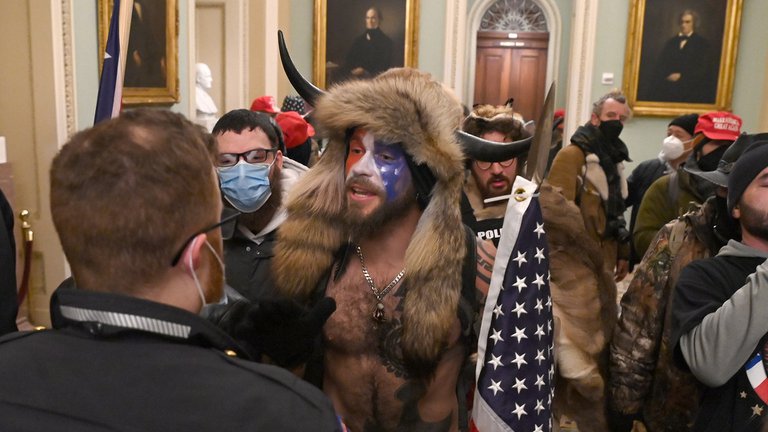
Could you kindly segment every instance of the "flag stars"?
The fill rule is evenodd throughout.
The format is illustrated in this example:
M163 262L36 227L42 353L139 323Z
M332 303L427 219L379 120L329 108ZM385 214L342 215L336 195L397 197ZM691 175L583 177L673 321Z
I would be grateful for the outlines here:
M756 405L751 407L753 415L754 416L761 416L763 411L763 407L760 406L756 404Z
M536 302L536 306L533 308L537 310L538 314L542 314L541 313L543 310L543 303L541 299L537 299Z
M493 333L489 338L494 340L494 344L500 341L504 341L504 340L501 335L501 330L499 330L493 329L492 331Z
M527 314L527 312L524 307L526 302L520 303L515 302L515 307L511 312L517 314L517 318L519 318L521 314Z
M504 314L502 310L502 305L500 304L494 308L493 313L495 318L498 319L499 315L504 316Z
M517 338L517 342L520 343L521 339L526 338L528 337L524 334L525 330L525 326L521 330L517 327L515 327L515 333L511 335L513 336L511 337Z
M515 402L515 410L512 411L512 414L516 414L518 417L518 421L523 415L527 415L527 412L524 410L525 404L521 405L516 404Z
M746 399L747 395L748 394L744 391L741 391L739 395L740 395L740 398L745 399Z
M538 261L538 263L541 263L541 260L547 259L546 258L544 255L544 248L538 248L537 246L536 250L536 254L534 256Z
M546 335L545 334L544 330L544 326L543 324L541 325L536 325L537 329L534 335L538 336L538 339L541 340L541 337Z
M542 285L545 285L546 283L543 279L544 276L537 273L534 281L533 284L537 285L537 287L540 291Z
M540 223L536 222L536 227L533 232L537 234L537 238L540 238L542 234L545 234L544 225L543 223L539 224Z
M535 425L535 428L533 432L543 432L543 425Z
M525 354L521 354L515 353L515 359L511 361L511 363L516 364L518 369L524 364L528 363L524 360Z
M546 359L544 355L545 351L546 350L538 350L537 348L537 354L535 358L536 361L537 359L539 366L541 363L541 361L545 361Z
M548 296L547 298L547 302L544 304L547 306L548 310L551 310L552 303L551 300L551 296Z
M521 380L516 378L515 379L515 384L511 388L516 389L518 394L523 390L528 388L524 384L525 380L525 378Z
M498 357L492 354L491 355L491 359L487 363L493 366L494 370L496 370L498 366L502 366L503 365L501 361L502 356L498 356Z
M526 279L525 277L521 278L515 276L516 280L516 282L512 285L518 288L518 292L522 292L522 289L527 287L527 285L525 281Z
M494 391L494 397L497 393L499 391L503 392L503 390L501 387L501 380L497 382L493 380L491 380L492 384L488 387L488 389Z
M513 259L513 261L517 262L519 269L522 265L522 264L527 262L526 257L525 259L526 253L524 252L522 253L519 251L518 250L516 258Z
M540 391L542 386L544 386L546 385L544 381L544 375L538 375L537 373L537 378L535 384L534 384L538 389Z
M539 400L537 399L535 408L534 409L538 415L540 412L541 411L546 409L543 404L543 400Z

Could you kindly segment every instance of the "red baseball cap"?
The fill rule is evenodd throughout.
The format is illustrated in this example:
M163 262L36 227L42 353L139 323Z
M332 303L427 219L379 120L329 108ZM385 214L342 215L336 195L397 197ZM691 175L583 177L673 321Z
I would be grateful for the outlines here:
M285 145L288 149L296 147L306 142L308 138L315 135L315 131L312 125L305 121L303 117L296 112L289 111L279 113L275 118L275 120L283 132Z
M700 132L708 138L712 140L720 140L735 141L739 136L742 124L742 119L737 115L727 112L711 112L700 115L694 131L695 134Z
M270 114L276 114L280 112L280 110L277 105L274 97L265 95L254 99L251 105L250 110L264 112Z

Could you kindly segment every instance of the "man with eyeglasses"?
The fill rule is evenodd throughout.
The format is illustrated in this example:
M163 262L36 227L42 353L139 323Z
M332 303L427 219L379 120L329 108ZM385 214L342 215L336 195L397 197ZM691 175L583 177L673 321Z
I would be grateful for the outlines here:
M507 198L511 193L511 189L518 171L518 158L498 162L490 162L478 160L467 160L467 166L471 174L467 179L464 189L467 200L463 200L462 210L464 223L472 228L480 240L491 240L498 248L503 220L507 205ZM531 135L523 128L523 123L516 117L511 106L502 106L482 105L475 108L463 122L462 129L466 132L484 139L501 143L520 140Z
M249 361L239 345L226 334L198 316L204 304L220 299L223 284L222 245L220 229L222 205L213 164L216 153L204 131L179 115L166 110L137 109L76 134L56 156L51 167L50 204L53 221L75 281L57 289L51 303L52 330L8 334L0 340L0 430L83 430L186 430L207 431L230 430L341 430L330 401L321 392L284 370Z
M286 194L307 168L284 155L285 150L281 130L271 117L263 113L242 109L229 112L219 119L212 132L217 144L216 168L226 213L237 210L241 213L234 226L228 226L224 233L224 256L227 284L248 300L255 301L271 294L273 287L269 266L276 240L276 230L287 216L282 202Z

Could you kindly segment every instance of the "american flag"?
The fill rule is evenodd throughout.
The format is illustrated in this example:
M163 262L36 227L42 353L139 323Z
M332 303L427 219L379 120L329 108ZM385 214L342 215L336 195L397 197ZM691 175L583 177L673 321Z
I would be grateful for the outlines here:
M552 303L549 284L548 250L540 206L535 195L536 184L518 176L512 189L515 193L509 200L483 317L478 344L478 362L476 370L476 384L471 427L473 431L488 432L496 431L545 432L552 430L551 404L554 391L553 328Z
M118 116L121 108L123 81L133 4L133 0L113 0L113 6L100 80L94 119L94 124Z

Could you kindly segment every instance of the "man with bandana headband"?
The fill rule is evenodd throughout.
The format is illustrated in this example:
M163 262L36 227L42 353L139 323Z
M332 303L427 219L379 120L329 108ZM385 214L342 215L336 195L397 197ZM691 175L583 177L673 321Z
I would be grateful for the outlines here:
M640 204L633 233L634 246L639 257L643 256L655 235L662 226L691 209L692 203L699 204L715 193L715 186L711 183L690 175L688 171L713 171L727 149L739 135L742 121L739 116L726 112L710 112L700 116L695 129L692 143L693 151L677 170L656 180L648 189Z
M242 109L231 111L220 118L214 127L212 133L216 140L218 151L216 166L226 211L240 211L236 224L225 227L224 236L224 260L226 264L226 283L248 300L254 301L269 295L274 287L268 264L273 256L277 229L287 216L283 204L284 196L308 168L285 156L281 130L272 118L266 114Z
M307 376L321 386L351 430L457 430L466 426L467 409L462 371L473 349L472 327L486 290L493 259L476 248L473 233L462 225L459 203L463 182L464 156L454 134L463 114L459 102L429 75L410 69L392 69L369 81L350 81L336 87L315 102L318 126L330 139L323 157L295 186L287 203L288 219L280 226L273 269L277 289L282 295L312 304L324 295L334 298L338 308L323 328L323 354L318 370L309 365Z
M693 422L698 406L699 385L690 373L675 366L672 361L669 343L671 331L671 303L681 270L690 262L713 256L731 239L739 240L738 223L730 217L726 202L728 179L733 172L734 165L744 151L753 143L768 138L768 134L747 135L743 133L723 155L715 171L690 171L694 175L717 186L717 192L694 211L688 213L662 227L635 272L632 280L621 301L622 312L613 335L609 364L610 372L608 406L616 432L632 430L633 421L643 422L651 431L688 431Z
M136 109L74 135L54 159L51 167L50 206L54 224L76 284L59 287L51 299L52 330L9 334L0 340L0 430L154 431L163 430L217 431L221 430L338 431L342 430L329 400L321 392L286 371L250 361L235 341L198 315L203 305L220 298L223 282L221 227L221 199L213 165L215 151L205 132L180 115L166 110Z
M603 96L593 104L593 110L589 122L579 127L571 138L571 146L563 148L555 157L547 181L554 187L559 187L566 198L579 206L584 223L590 236L602 246L605 270L615 274L616 281L620 281L626 276L628 269L629 247L629 234L623 214L626 208L624 201L627 195L627 185L623 170L623 161L630 161L626 144L619 138L624 122L630 117L631 112L622 93L615 91Z

